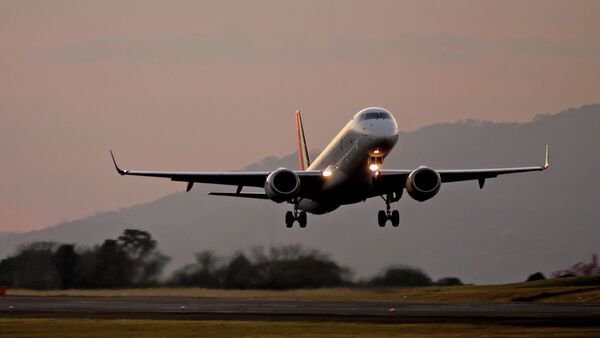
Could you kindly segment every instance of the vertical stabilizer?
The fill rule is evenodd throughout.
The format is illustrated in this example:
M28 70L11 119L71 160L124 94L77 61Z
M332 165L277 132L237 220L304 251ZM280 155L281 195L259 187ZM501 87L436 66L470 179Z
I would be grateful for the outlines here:
M296 113L296 122L297 136L298 154L299 166L300 170L306 170L310 166L310 162L305 136L304 130L300 113L299 109Z

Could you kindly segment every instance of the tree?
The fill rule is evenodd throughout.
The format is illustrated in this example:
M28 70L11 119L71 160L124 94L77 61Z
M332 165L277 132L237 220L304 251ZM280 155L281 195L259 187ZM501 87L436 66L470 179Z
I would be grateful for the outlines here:
M543 273L539 272L536 272L528 277L526 281L528 282L530 281L545 280L546 278Z
M222 287L229 289L247 289L252 287L255 281L255 274L253 265L243 253L237 252L226 267L222 270L223 278Z
M458 286L463 285L462 281L459 278L455 277L445 277L438 279L435 283L435 285L440 286Z
M94 285L91 287L100 288L109 288L128 287L132 285L133 275L133 263L129 258L126 251L124 251L116 240L108 239L96 250Z
M261 253L260 249L254 247L253 256L261 259L255 263L256 288L269 289L313 288L342 285L348 283L351 273L348 268L342 267L321 253L315 250L305 250L300 244L284 245L271 247L268 256Z
M569 268L565 270L557 271L551 275L555 278L559 278L579 276L589 276L593 275L600 274L600 266L598 263L598 258L596 254L592 254L592 260L590 263L580 262L575 264Z
M158 278L164 267L170 259L159 251L157 249L157 242L152 237L150 233L145 231L133 229L126 229L121 236L118 237L117 243L121 250L125 252L129 261L127 265L127 271L130 284L140 286L156 283Z
M157 282L163 268L169 259L158 250L156 242L148 232L137 230L129 229L116 239L107 239L102 244L89 249L78 249L72 244L60 244L52 242L35 242L20 246L15 254L0 261L0 283L13 287L40 289L49 289L78 287L79 288L111 288L149 285Z
M121 236L119 236L117 240L120 247L128 253L130 257L134 260L139 260L146 256L149 253L156 248L157 244L156 240L152 239L152 237L149 232L144 231L135 229L126 229Z
M197 286L209 288L217 288L221 286L217 276L218 265L219 259L213 251L206 250L196 254L196 263L187 265L175 271L170 279L169 284L180 286Z
M403 287L424 286L428 286L432 284L431 278L424 272L420 269L406 266L400 266L393 266L386 268L383 272L371 279L368 283L368 285L382 287Z
M98 288L98 271L97 273L98 255L99 247L97 246L91 249L80 249L78 253L78 262L74 274L74 279L72 283L72 288L88 289L93 288Z
M2 274L1 280L9 286L19 288L44 289L54 289L59 287L61 283L59 274L53 263L53 256L58 244L53 242L32 242L20 246L17 250L16 254L5 259L0 264L0 270Z
M72 287L75 280L75 274L76 270L79 260L79 255L75 251L75 246L72 244L62 244L57 250L54 254L53 261L60 278L60 289L67 289Z
M303 249L299 244L294 245L284 245L271 247L266 255L263 247L252 247L251 252L251 258L242 252L236 252L226 264L219 265L213 252L203 252L196 255L197 262L176 271L171 279L170 284L176 285L231 288L240 289L275 289L312 288L342 285L349 283L350 270L340 266L336 263L317 251Z

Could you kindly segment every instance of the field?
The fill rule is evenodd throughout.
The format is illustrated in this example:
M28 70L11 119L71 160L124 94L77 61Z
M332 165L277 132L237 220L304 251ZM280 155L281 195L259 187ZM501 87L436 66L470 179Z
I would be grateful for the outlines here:
M441 337L446 338L457 337L600 337L600 328L525 327L502 325L436 324L381 324L359 323L305 322L227 321L183 321L161 320L101 320L79 319L14 319L0 318L0 337L90 337L224 337L335 337Z
M220 290L196 288L156 288L113 290L67 290L45 291L14 289L9 291L9 295L30 296L87 296L108 297L131 296L194 297L215 297L302 300L341 301L348 301L441 302L504 302L517 301L570 303L574 302L591 303L600 303L600 275L591 277L578 277L499 285L476 286L430 287L377 289L357 288L335 288L279 291L245 290Z
M142 317L78 317L71 314L57 314L57 318L49 318L32 313L31 318L26 315L12 316L9 310L0 317L0 337L207 337L421 337L600 337L600 327L593 318L590 322L563 325L550 321L544 324L487 321L454 321L396 322L392 323L330 320L323 321L319 318L295 321L297 319L264 317L250 320L235 318L223 321L221 317L192 320L188 317L175 318L169 317L153 320ZM420 307L438 303L460 307L462 303L476 304L480 307L488 303L503 303L514 302L553 303L577 303L600 304L600 276L558 279L502 285L374 289L370 288L335 288L304 290L272 291L252 290L217 290L197 288L156 288L113 290L81 290L45 291L10 289L5 300L19 296L27 302L34 300L43 304L52 303L45 297L70 296L89 307L95 297L116 297L128 304L128 297L150 297L146 299L160 305L160 299L151 297L175 297L178 303L180 297L206 297L201 301L212 305L219 300L210 298L227 298L220 303L243 302L249 299L275 301L271 305L294 301L319 302L323 301L358 302L406 302L407 307L415 303ZM508 304L496 304L504 307Z

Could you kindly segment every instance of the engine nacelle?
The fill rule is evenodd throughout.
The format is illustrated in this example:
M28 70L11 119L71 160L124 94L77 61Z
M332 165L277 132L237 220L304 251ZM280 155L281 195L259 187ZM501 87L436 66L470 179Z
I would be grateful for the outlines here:
M280 203L287 201L294 197L299 193L300 187L300 178L293 171L283 168L279 168L268 175L264 187L267 197L275 202Z
M435 196L439 192L441 185L441 178L438 172L433 169L427 167L421 166L410 173L406 182L406 189L409 195L414 199L421 202L425 201Z

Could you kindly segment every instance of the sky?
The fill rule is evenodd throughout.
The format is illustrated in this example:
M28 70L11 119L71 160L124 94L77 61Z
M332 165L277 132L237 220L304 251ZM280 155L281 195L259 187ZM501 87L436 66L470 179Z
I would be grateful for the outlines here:
M358 110L373 105L392 110L402 131L414 130L425 125L469 119L500 121L528 121L538 114L556 113L567 108L600 102L600 1L133 1L56 1L0 1L0 231L26 231L156 199L186 187L166 180L118 177L110 161L109 149L113 149L121 165L133 169L203 171L236 170L270 155L281 156L295 152L294 111L301 109L310 149L321 149Z

